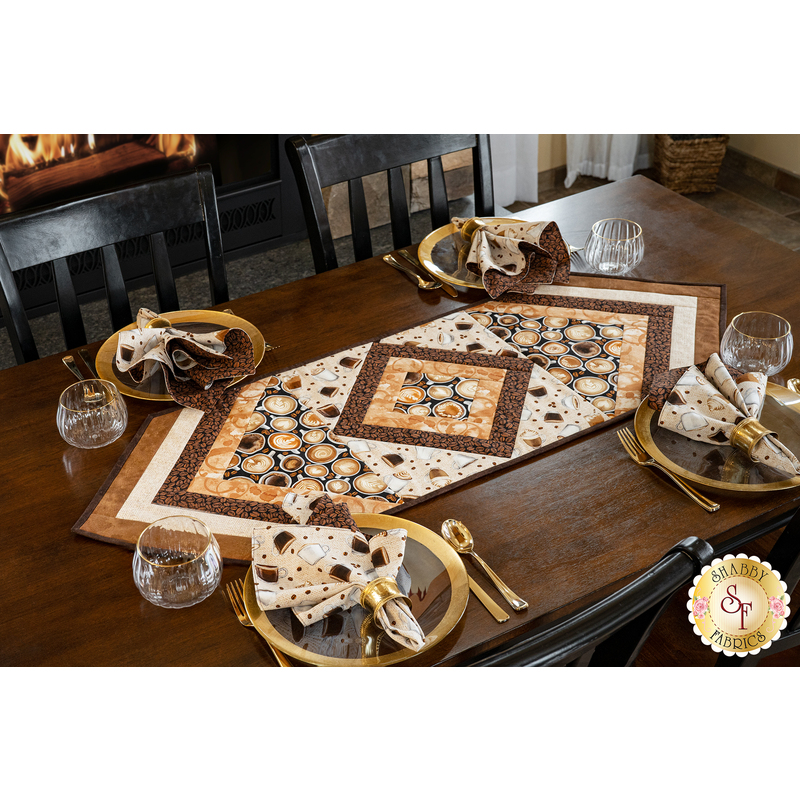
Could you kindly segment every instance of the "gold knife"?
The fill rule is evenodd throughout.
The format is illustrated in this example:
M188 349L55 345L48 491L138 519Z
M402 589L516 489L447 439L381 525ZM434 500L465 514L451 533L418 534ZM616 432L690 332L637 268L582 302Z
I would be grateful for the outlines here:
M474 581L472 577L468 576L470 589L485 607L492 615L498 623L502 623L508 621L509 617L497 603Z
M425 272L435 280L441 282L442 284L441 288L447 293L453 297L457 297L458 294L454 287L447 283L442 281L441 277L435 274L424 264L420 262L417 258L410 254L407 250L402 249L398 251L401 256L417 267Z

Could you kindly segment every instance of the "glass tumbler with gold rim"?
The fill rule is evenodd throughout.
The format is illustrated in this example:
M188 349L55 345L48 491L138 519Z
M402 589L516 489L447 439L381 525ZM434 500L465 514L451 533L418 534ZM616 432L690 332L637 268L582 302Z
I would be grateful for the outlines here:
M642 260L644 253L643 231L640 225L629 220L618 218L611 218L598 221L593 225L585 244L584 258L594 269L603 274L623 274L636 267Z
M139 536L133 560L133 575L135 584L143 597L153 604L167 608L181 608L195 605L210 596L220 584L222 569L222 560L218 543L208 527L201 521L193 517L176 515L160 519L150 524Z
M792 357L793 341L790 322L781 317L770 312L752 311L736 315L726 329L721 342L720 353L723 362L727 365L743 372L761 372L769 376L778 374L788 365Z
M90 379L75 383L65 389L60 396L56 420L59 433L68 444L85 449L93 449L105 446L117 440L123 433L127 425L128 417L126 404L113 383L99 379Z

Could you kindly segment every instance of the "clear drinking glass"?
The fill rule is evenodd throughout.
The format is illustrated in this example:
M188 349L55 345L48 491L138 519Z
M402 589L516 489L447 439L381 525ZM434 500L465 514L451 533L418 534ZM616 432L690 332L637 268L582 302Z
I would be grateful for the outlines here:
M211 595L220 583L222 571L222 561L218 543L209 529L202 521L188 516L169 516L153 522L139 536L132 564L134 581L141 595L153 604L167 608L182 608L197 604Z
M777 315L767 312L754 311L741 313L734 317L724 333L721 344L721 358L725 364L745 372L761 372L769 376L779 374L790 362L793 349L793 339L789 322Z
M594 224L585 244L584 259L597 271L606 274L622 274L636 267L642 260L644 252L643 232L641 226L634 222L625 219L613 218L598 221Z
M116 441L124 433L128 419L127 407L115 385L107 381L98 379L91 379L78 382L66 388L60 396L57 414L57 426L60 434L67 443L79 448L90 449L102 447Z

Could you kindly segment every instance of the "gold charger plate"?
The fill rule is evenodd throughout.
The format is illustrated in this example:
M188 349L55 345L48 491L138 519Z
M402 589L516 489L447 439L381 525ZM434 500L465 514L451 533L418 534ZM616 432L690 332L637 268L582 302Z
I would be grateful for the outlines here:
M398 583L401 587L410 580L410 588L405 591L411 602L413 614L422 628L427 640L422 649L416 653L398 644L371 623L366 611L359 606L335 614L307 628L303 627L290 608L265 612L257 604L252 569L248 570L245 580L244 600L247 612L255 627L264 638L291 658L311 665L350 667L384 666L405 661L437 644L450 633L461 618L467 605L469 590L467 573L461 558L443 538L421 525L389 515L354 513L353 518L362 531L375 532L398 527L406 528L408 535L403 566L408 575L398 575Z
M645 397L636 413L634 423L635 431L643 447L657 462L677 475L697 485L730 492L764 492L795 488L800 485L800 476L788 477L784 473L751 461L744 452L730 446L712 445L690 439L658 426L658 413L649 406ZM800 396L776 384L767 383L767 394L760 419L765 426L776 433L781 441L795 454L800 454Z
M467 270L464 257L468 253L469 244L462 239L459 229L452 222L427 235L419 245L418 258L437 278L452 285L476 288L483 288L482 276ZM482 218L489 224L522 222L522 220L507 218Z
M132 397L158 401L169 401L173 398L166 392L166 387L161 369L139 384L134 383L127 373L117 370L115 362L119 333L137 328L136 323L132 323L114 334L102 344L96 359L96 367L99 377L114 383L122 394ZM265 341L259 330L249 322L230 313L210 310L186 310L170 312L163 314L177 329L195 333L202 333L234 327L245 331L253 342L255 367L262 361L265 350Z

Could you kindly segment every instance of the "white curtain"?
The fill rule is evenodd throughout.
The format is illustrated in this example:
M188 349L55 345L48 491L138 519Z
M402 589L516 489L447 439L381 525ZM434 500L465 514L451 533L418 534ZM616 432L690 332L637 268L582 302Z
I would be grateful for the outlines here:
M567 134L567 175L564 186L569 188L580 174L615 181L632 176L635 171L649 167L652 163L653 135L633 134L587 134L573 135Z
M522 134L491 134L490 139L495 204L500 210L518 201L534 203L538 202L538 135Z

